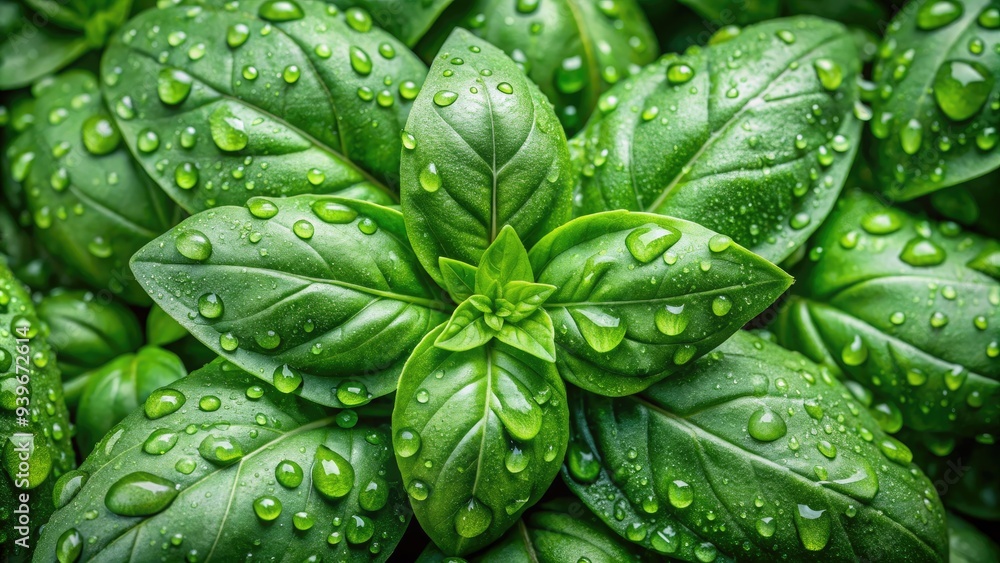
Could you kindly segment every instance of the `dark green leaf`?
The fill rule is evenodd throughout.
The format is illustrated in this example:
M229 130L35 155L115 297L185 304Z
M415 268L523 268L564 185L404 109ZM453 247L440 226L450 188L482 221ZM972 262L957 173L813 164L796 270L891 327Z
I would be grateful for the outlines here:
M38 317L49 326L49 343L58 356L59 368L64 379L69 379L102 365L123 354L134 351L142 345L143 337L137 318L133 312L108 296L79 291L56 291L41 300L37 307Z
M577 392L571 399L573 437L564 472L567 484L606 523L624 537L668 556L689 561L772 561L779 557L794 561L867 559L872 560L947 561L945 513L930 481L911 463L907 447L884 434L870 415L830 373L800 356L741 331L717 350L685 370L637 395L615 399Z
M446 8L451 4L454 0L426 0L403 2L396 0L332 0L334 4L346 8L354 6L366 9L378 26L388 31L410 47L414 46L420 40Z
M152 392L187 375L187 371L179 358L171 352L152 347L146 347L133 354L124 354L104 365L81 376L87 381L80 400L75 420L77 445L84 455L89 454L97 443L116 425L145 402Z
M254 195L288 196L306 193L332 193L387 203L394 197L392 188L398 181L400 132L426 68L405 46L374 26L370 18L351 19L322 1L296 0L297 13L282 14L280 1L246 0L235 4L218 0L191 1L145 12L131 21L107 49L102 64L106 97L114 109L123 138L152 177L184 208L193 212L220 205L241 204Z
M47 343L44 325L38 320L28 292L11 273L4 263L0 261L0 333L0 455L0 526L6 538L0 545L0 561L30 560L31 550L18 546L15 541L20 540L32 547L37 543L37 526L44 522L52 511L52 490L56 479L76 465L70 439L71 427L63 398L55 355ZM30 524L26 540L22 540L21 517L15 510L21 505L20 495L28 495ZM19 447L27 451L29 470L26 475L19 467L21 463Z
M567 439L566 392L553 365L496 341L469 351L453 352L433 346L442 326L429 334L414 351L400 378L393 417L394 449L412 507L425 532L448 554L463 554L478 550L500 537L545 492L558 471Z
M937 191L930 195L930 202L935 211L944 217L969 226L989 236L1000 238L1000 222L996 221L992 210L1000 208L1000 190L995 189L1000 181L1000 170L954 187Z
M1000 280L975 269L978 261L1000 253L997 243L962 231L953 223L937 225L885 206L872 197L855 192L845 196L830 219L817 234L814 243L818 260L805 264L795 291L802 297L792 300L780 315L775 331L781 343L872 389L878 401L887 401L902 412L904 424L916 430L948 432L967 436L1000 430L1000 348L996 326L1000 325Z
M442 283L453 300L460 303L472 296L475 292L475 282L477 267L459 261L444 257L440 257L439 266L442 278Z
M71 71L35 86L35 113L41 117L10 144L15 180L22 183L38 239L54 256L95 289L111 292L134 304L148 302L148 298L134 281L127 267L127 262L134 252L169 228L175 220L175 208L168 199L133 161L103 104L95 77L84 71Z
M49 561L71 538L82 539L79 560L146 561L152 552L169 560L229 561L245 559L303 561L310 557L332 561L384 561L402 535L408 521L399 476L391 460L388 430L359 427L347 429L337 427L336 417L299 398L281 394L225 362L218 361L156 393L108 435L73 476L83 482L74 489L69 478L64 478L57 502L60 508L45 527L38 549ZM159 483L140 496L143 483ZM94 519L80 517L90 510L97 514Z
M670 54L606 94L586 129L573 140L575 163L581 171L579 213L619 209L655 212L695 221L732 238L755 253L778 263L804 242L831 209L851 167L861 130L852 113L857 99L855 82L860 64L852 38L843 26L809 16L769 21L746 29L733 39L679 56Z
M150 310L146 323L146 339L149 345L160 346L173 343L189 335L188 331L179 323L171 317L158 305L154 305Z
M564 133L547 100L508 57L495 47L461 29L455 31L435 60L421 95L417 99L403 135L411 139L402 157L402 207L417 256L434 279L442 281L438 258L447 257L478 265L483 254L505 226L512 226L527 247L569 218L572 179Z
M658 215L620 211L581 217L556 230L532 249L530 256L538 281L558 288L544 305L555 326L559 373L570 382L596 393L614 396L636 393L676 371L679 367L710 351L777 299L792 280L777 267L733 243L728 237L717 235L693 223Z
M972 518L990 521L1000 521L1000 469L995 462L999 447L992 443L980 444L972 440L956 441L953 437L925 432L917 433L904 430L899 436L914 447L914 459L926 473L933 482L947 508Z
M137 278L159 305L208 347L258 377L320 404L353 406L392 392L407 357L425 333L447 319L447 308L433 284L423 273L407 241L401 213L372 203L325 196L300 196L282 199L251 198L247 207L226 207L196 214L138 252L131 263Z
M490 547L468 558L473 563L500 563L521 562L544 563L564 563L577 562L583 559L592 563L621 563L629 561L656 560L642 550L618 537L576 499L558 499L538 506L521 519L507 534ZM448 559L434 544L430 544L417 559L417 563L442 563Z
M984 56L1000 38L996 3L991 0L966 0L960 1L918 0L909 4L892 20L882 44L874 76L878 85L871 131L878 140L874 145L879 184L891 197L905 200L980 176L1000 166L999 134L1000 111L994 102L1000 94L1000 61L994 56Z
M1000 563L1000 547L992 540L974 526L949 512L948 517L950 552L949 563Z
M457 23L509 54L556 107L556 113L568 131L575 132L584 124L597 105L599 96L614 84L638 71L640 67L654 61L659 52L656 36L635 0L616 0L612 2L596 2L592 0L548 0L542 1L476 0L470 3L458 4L449 12L453 21L447 22L449 26Z
M686 5L702 17L711 22L730 22L734 24L744 25L758 22L779 16L781 5L781 0L677 0L682 4Z

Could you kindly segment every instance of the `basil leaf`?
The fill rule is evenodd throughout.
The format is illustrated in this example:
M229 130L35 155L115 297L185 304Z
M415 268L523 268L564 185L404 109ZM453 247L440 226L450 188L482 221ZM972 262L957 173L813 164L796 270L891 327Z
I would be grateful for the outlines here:
M741 25L758 22L777 17L781 9L782 0L677 0L682 4L686 5L704 19L714 22L730 22Z
M981 233L996 238L1000 238L1000 224L994 220L990 210L1000 206L1000 193L994 188L1000 180L1000 170L954 187L937 191L930 195L929 202L936 213L944 217L968 226Z
M188 331L175 320L171 317L158 305L154 305L151 309L147 317L146 328L146 339L148 343L153 346L161 346L173 343L189 335Z
M512 529L493 545L469 558L474 563L512 562L529 561L537 563L562 563L584 559L593 563L619 563L629 561L654 561L653 557L615 535L576 499L558 499L540 505L525 515ZM419 556L417 563L441 563L449 559L432 542Z
M496 336L498 340L520 350L528 353L544 361L551 362L556 362L556 353L554 341L554 330L551 318L543 310L537 310L532 314L520 320L516 324L511 322L504 323Z
M533 282L534 278L526 250L514 229L508 225L503 227L491 245L482 255L476 272L475 285L476 292L494 299L500 296L501 289L514 282Z
M65 380L78 376L84 372L102 365L121 355L134 351L140 347L143 341L142 332L135 314L131 310L106 296L98 297L93 292L71 291L55 291L37 304L38 317L49 327L49 343L58 356L60 372Z
M874 145L874 161L880 186L893 198L906 200L977 177L1000 167L1000 150L994 150L1000 138L997 128L1000 112L990 102L1000 94L1000 64L995 57L981 57L977 54L1000 40L997 7L991 0L968 0L943 4L937 0L918 0L897 14L887 29L874 74L879 94L873 101L875 116L870 129L878 140Z
M367 10L376 24L392 34L408 46L413 47L419 41L448 6L452 4L453 0L423 0L419 2L412 2L402 3L397 0L332 0L336 5L346 8L357 6Z
M35 113L43 117L16 138L9 147L13 162L19 164L14 171L14 179L22 184L28 207L33 217L34 233L49 252L95 289L108 290L132 303L147 303L149 299L134 281L127 267L127 262L134 252L169 228L174 222L176 210L169 200L133 162L103 104L95 77L85 71L71 71L35 87Z
M567 426L566 392L553 365L496 341L472 350L452 352L433 345L443 327L436 328L421 342L407 363L400 378L392 420L396 458L416 517L432 540L447 553L457 555L473 552L496 540L517 521L523 511L538 501L553 480L565 450Z
M187 371L179 358L171 352L152 347L146 347L133 354L123 354L107 364L81 376L86 382L75 417L77 445L82 453L89 454L103 437L129 414L143 404L156 389L170 384L187 375Z
M836 211L816 236L814 246L823 249L817 261L805 264L795 291L802 297L791 300L780 315L775 331L781 343L872 389L877 399L887 401L902 412L904 425L916 430L945 432L966 436L1000 430L1000 347L995 326L1000 325L1000 279L976 268L978 261L1000 256L998 243L961 231L954 223L935 225L894 208L884 207L877 199L856 192L843 197Z
M392 188L398 181L400 131L425 72L425 66L406 47L373 25L370 17L350 18L320 1L247 0L234 4L217 0L192 1L142 13L128 23L124 32L110 44L103 57L104 92L115 113L122 135L139 162L170 196L191 213L220 205L242 204L253 195L289 196L307 193L337 193L389 203L394 197Z
M321 404L337 406L357 406L393 391L406 358L430 328L448 319L448 313L437 289L421 270L407 240L400 212L370 203L326 196L300 196L282 199L251 198L247 208L225 207L194 215L138 252L131 262L139 282L170 315L213 351L283 390Z
M770 21L747 28L733 39L679 56L668 55L606 94L586 129L573 139L575 163L580 170L579 214L618 209L655 212L701 222L706 228L728 235L750 250L776 263L784 259L806 240L830 210L850 170L860 135L859 122L851 115L857 99L855 83L860 63L851 37L841 25L815 18L800 17Z
M653 214L618 211L585 216L568 223L539 242L528 254L538 281L558 288L542 306L554 323L558 371L567 381L596 393L613 396L634 394L678 370L681 366L710 351L777 299L792 282L779 268L735 244L729 239L689 222Z
M997 445L990 443L980 444L972 440L958 441L930 433L921 433L917 436L911 436L912 432L903 436L915 446L914 453L916 461L936 485L947 508L976 519L992 521L1000 520L1000 473L996 465ZM920 437L924 439L921 445Z
M443 284L438 258L447 257L475 265L506 224L514 228L527 248L569 218L571 190L570 164L564 134L547 100L510 59L498 49L458 28L451 36L432 65L426 84L415 102L403 136L408 139L402 155L402 207L416 255L434 279Z
M52 490L56 479L75 465L74 454L70 440L71 428L54 355L46 340L44 326L38 319L26 288L13 276L4 262L0 261L0 344L0 407L4 411L0 421L0 515L0 527L6 534L6 540L0 544L0 559L5 561L28 560L37 541L35 526L30 526L26 535L15 526L24 526L19 513L14 511L22 504L27 504L32 522L43 523L52 511ZM27 473L19 466L26 461L28 465ZM17 540L26 541L29 548L24 548ZM27 502L20 501L22 495L28 495ZM20 457L27 452L27 461ZM24 391L28 393L26 403Z
M742 331L689 369L637 395L615 399L577 392L571 398L573 438L563 473L568 486L608 525L624 537L670 557L688 561L769 560L777 552L792 560L886 558L903 552L916 561L946 561L947 555L945 513L930 481L910 462L910 452L903 444L883 433L868 412L854 403L849 392L825 370L802 357Z
M1000 563L1000 547L992 540L971 524L949 512L948 516L949 536L949 563Z
M486 312L480 309L490 307L489 299L481 295L474 295L459 306L435 341L435 346L452 351L465 351L484 345L497 334L497 330L489 326L484 316Z
M597 106L599 96L619 81L638 72L641 67L654 61L659 52L656 36L636 0L617 0L613 3L584 0L547 0L543 2L517 2L509 0L476 0L459 9L457 4L451 15L458 24L509 54L555 106L556 113L568 132L572 133L580 129Z
M442 278L442 284L447 290L453 300L460 303L475 294L475 280L477 268L466 263L444 257L440 257L439 266Z
M298 398L284 395L269 386L254 385L255 378L219 361L167 387L160 389L110 433L80 467L60 481L56 501L60 507L44 529L37 551L48 558L67 553L83 560L144 561L152 548L167 559L232 560L249 557L264 559L385 560L403 534L407 521L399 476L391 461L388 432L383 428L339 428L333 416ZM80 518L87 511L97 512L94 519Z

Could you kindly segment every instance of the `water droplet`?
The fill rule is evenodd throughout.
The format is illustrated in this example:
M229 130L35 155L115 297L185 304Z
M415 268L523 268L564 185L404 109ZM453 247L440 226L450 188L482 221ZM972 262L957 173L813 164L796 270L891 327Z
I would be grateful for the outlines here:
M887 209L866 215L862 220L861 224L863 229L867 232L874 235L883 235L890 234L897 231L902 227L903 221L899 214L896 211Z
M957 121L968 119L978 113L988 99L993 88L994 78L988 69L979 63L953 60L946 62L939 67L933 83L933 90L936 102L941 110L950 118Z
M272 382L276 389L283 393L291 393L297 390L303 384L303 378L299 371L286 364L274 369Z
M55 557L59 563L73 563L79 559L82 553L83 547L83 539L79 531L74 528L71 528L62 533L57 541Z
M519 445L515 444L508 451L505 456L505 466L509 472L514 474L519 473L524 470L528 466L530 459L528 455L523 450Z
M667 305L663 308L657 310L654 318L657 329L664 334L668 336L676 336L684 332L690 320L690 315L685 313L685 307L683 304L675 306Z
M671 505L680 509L685 508L692 504L694 497L693 489L689 484L681 480L671 480L668 485L668 499Z
M407 487L407 492L414 500L421 501L425 500L428 498L430 490L427 484L418 480L413 480Z
M170 451L176 444L178 440L178 435L167 429L158 429L151 433L143 443L143 451L148 454L153 455L162 455Z
M347 526L346 537L349 543L356 544L361 544L370 540L373 536L375 532L375 526L371 519L362 515L353 515L348 519Z
M178 252L183 256L189 259L197 261L202 261L206 260L211 256L212 250L212 245L208 238L201 232L196 230L191 229L183 232L175 238L175 246Z
M312 210L319 218L325 222L333 224L345 224L354 221L358 215L357 211L350 207L332 200L318 200L312 204Z
M159 72L157 82L157 90L159 98L163 103L171 106L178 105L184 102L190 94L193 83L193 78L188 74L180 69L172 68L164 68Z
M458 99L458 95L457 93L445 90L441 90L434 94L433 101L438 107L447 107L453 104Z
M849 366L858 366L863 364L868 358L868 349L860 335L855 335L851 342L843 347L841 353L841 357L844 363Z
M497 90L505 94L513 94L514 90L512 85L506 82L502 82L497 86Z
M175 182L180 189L189 190L193 188L198 184L199 178L199 172L197 167L188 161L177 166L174 174Z
M230 48L237 48L243 45L249 37L250 33L249 27L245 24L241 23L237 23L230 26L227 30L226 40Z
M556 77L555 81L557 89L564 94L573 94L581 91L588 84L587 70L584 65L583 59L579 56L564 58L556 72Z
M938 311L933 313L930 318L930 325L934 328L942 328L948 324L949 318L943 313Z
M243 457L244 452L241 444L233 439L225 436L207 435L200 444L198 450L202 458L217 465L224 466L229 465L237 461Z
M403 458L408 458L418 453L421 447L421 439L419 434L415 430L404 428L395 433L394 448L397 455Z
M381 477L375 477L359 492L359 503L362 509L372 512L382 509L387 503L389 495L389 486Z
M293 0L269 0L260 5L258 13L261 18L272 22L284 22L302 19L305 15L301 7Z
M282 503L277 497L266 495L257 498L253 502L253 509L258 518L262 521L272 521L278 518L282 511Z
M234 351L238 348L239 344L239 340L235 335L230 332L226 332L228 333L221 334L219 340L221 348L226 351L230 352Z
M733 240L726 235L716 234L711 237L709 241L709 250L714 253L719 253L724 251L731 247Z
M178 490L175 483L161 477L142 471L137 471L129 474L116 481L109 489L105 497L105 505L112 513L123 516L148 516L159 513L170 505L178 494Z
M56 508L61 508L67 505L72 501L89 478L88 473L80 470L72 470L62 475L55 483L53 493L53 501Z
M932 0L922 5L917 14L917 27L926 31L930 31L938 29L953 22L961 16L963 12L963 6L953 0Z
M371 401L371 396L364 384L356 381L344 381L337 387L336 394L337 399L344 405L349 407L353 407L366 404Z
M912 453L908 447L898 440L891 437L886 437L879 443L880 449L887 459L903 466L908 466L912 461Z
M727 315L731 310L733 303L727 296L718 296L713 299L711 306L714 315L721 317Z
M490 509L474 498L470 498L467 504L460 509L455 519L454 523L455 531L461 536L465 538L474 538L479 536L485 532L491 524L493 517Z
M181 392L167 388L162 388L152 392L144 403L144 411L147 417L152 420L158 419L173 413L179 409L184 405L186 398Z
M137 139L137 147L140 152L148 154L157 150L160 143L158 135L152 129L144 129L139 135Z
M689 82L695 75L695 70L687 64L681 63L672 63L668 68L666 73L669 83L675 85L683 84Z
M577 327L584 339L591 348L600 353L606 353L617 347L625 337L627 327L620 319L595 308L588 309L578 308L570 311L572 318L576 321Z
M320 445L317 449L312 470L313 486L327 499L336 500L346 496L354 486L355 474L353 466L341 455L325 446Z
M837 453L837 448L830 441L822 440L817 443L817 448L826 458L832 459L836 457Z
M366 33L372 29L373 21L370 15L366 10L355 7L351 7L345 13L345 20L352 29L361 33Z
M300 465L294 461L286 459L278 463L275 469L275 477L279 484L287 488L296 488L302 483L304 475L303 471Z
M315 230L313 224L306 220L302 219L295 222L292 229L294 234L301 239L308 240L313 237Z
M765 407L759 409L752 414L749 420L748 427L748 431L753 438L760 441L769 442L779 439L786 435L787 431L786 424L782 417L770 409Z
M910 119L899 132L900 143L905 153L912 155L917 153L922 145L923 131L922 123L915 119Z
M601 468L600 462L592 452L573 441L569 446L567 456L567 466L572 477L577 481L583 483L591 483L595 481L600 474Z
M372 71L372 62L368 54L362 48L355 46L350 46L349 53L350 63L355 72L363 76L368 76Z
M644 264L648 263L659 257L681 238L681 233L655 225L649 225L634 229L626 238L625 244L630 253L635 259Z
M819 58L814 61L813 65L819 80L824 89L831 91L837 90L841 85L843 81L843 72L839 64L828 58Z
M420 171L418 179L421 186L424 190L430 193L436 192L442 185L442 179L435 163L431 162Z
M907 242L900 255L900 259L910 265L916 267L923 267L936 266L942 264L946 258L946 254L944 250L932 241L928 239L920 237L915 237Z
M247 147L249 139L244 121L235 116L228 105L220 105L209 117L210 130L214 142L220 150L231 152L239 151Z
M102 115L89 117L82 126L82 139L87 150L91 153L98 156L108 154L115 150L118 146L121 140L121 135L110 119Z

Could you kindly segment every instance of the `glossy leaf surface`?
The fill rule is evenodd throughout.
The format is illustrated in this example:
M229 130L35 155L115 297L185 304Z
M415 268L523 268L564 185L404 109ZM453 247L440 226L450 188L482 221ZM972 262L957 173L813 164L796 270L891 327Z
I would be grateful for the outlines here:
M88 72L72 71L35 86L35 122L8 146L14 179L22 184L28 208L32 215L35 235L50 253L96 290L108 290L132 303L147 303L148 298L132 278L126 264L134 252L169 228L174 222L175 207L133 161L102 101L96 78Z
M469 351L453 352L433 346L442 326L426 336L408 361L400 379L392 421L395 454L416 518L434 542L451 555L471 553L493 542L518 521L521 514L541 497L557 474L566 446L568 425L565 388L552 364L495 341Z
M387 428L339 428L334 416L296 397L284 395L225 362L219 361L157 392L107 436L76 472L62 479L56 501L60 508L46 526L37 552L50 559L83 537L76 550L79 560L145 561L152 549L167 559L225 561L251 556L255 559L384 561L402 535L407 522L398 473L392 462Z
M879 402L888 401L896 411L901 411L905 425L916 430L945 432L967 436L1000 430L1000 340L997 329L1000 319L1000 246L997 242L963 231L953 223L934 224L894 208L885 207L874 197L853 193L843 198L834 214L817 235L814 246L823 249L818 260L803 264L800 279L793 290L802 297L793 299L782 312L775 330L780 342L870 388Z
M393 200L399 167L400 131L427 69L405 46L373 25L370 16L350 19L332 5L312 0L246 0L235 4L218 0L192 1L148 11L131 20L106 50L102 63L104 90L126 143L146 170L184 209L193 212L221 205L242 204L252 196L289 196L306 193L333 193L385 202Z
M115 426L144 403L155 390L168 385L187 375L187 371L179 358L175 354L153 347L146 347L133 354L123 354L106 364L83 375L86 380L75 418L77 444L84 455L89 454L97 443Z
M283 199L252 198L246 207L225 207L192 216L136 254L131 264L138 280L162 308L212 350L264 380L317 403L338 406L356 406L393 391L407 356L429 330L447 319L449 313L438 288L424 275L409 245L400 212L370 203L327 196L301 196Z
M572 180L564 133L547 99L503 52L460 28L454 32L435 59L421 94L417 99L406 126L402 162L402 207L411 241L420 261L433 278L443 283L438 259L444 257L479 265L480 257L506 224L513 227L527 248L570 217Z
M790 255L817 228L832 207L850 169L859 140L859 123L852 114L857 98L855 84L859 63L851 35L841 25L808 16L770 21L747 28L732 39L679 56L669 54L604 95L595 116L574 139L574 161L581 174L577 213L621 209L654 212L700 222L703 226L729 236L752 251L776 262Z
M557 365L562 376L573 384L599 394L617 396L639 392L717 346L779 297L791 282L788 274L722 236L689 222L653 214L616 211L578 218L550 234L532 249L529 255L538 282L558 287L542 306L552 319L555 330Z
M37 317L27 290L10 272L6 265L0 260L0 415L0 504L0 528L7 536L0 546L0 560L30 559L31 550L37 542L37 528L28 526L27 549L14 544L15 540L21 539L20 516L14 511L21 506L20 495L27 494L30 517L43 522L52 511L52 493L55 480L75 466L69 417L62 395L55 355L46 341L46 331ZM21 453L27 453L28 472L22 471Z
M613 399L582 393L571 396L571 424L574 431L564 473L568 485L599 516L622 536L670 557L688 561L750 561L885 558L901 561L947 561L945 512L930 481L911 463L907 447L884 434L870 415L828 371L800 356L742 331L693 366L635 396Z
M953 514L948 513L950 558L949 562L954 563L995 563L1000 562L1000 547L989 537L972 525Z
M407 2L401 2L397 0L332 0L335 4L343 8L358 7L364 9L370 14L376 25L391 33L401 41L411 47L415 45L431 27L440 15L452 4L454 0L422 0Z
M890 197L906 200L980 176L1000 166L999 132L1000 114L1000 61L988 54L1000 38L1000 17L996 3L989 0L920 0L909 5L894 18L881 45L875 76L878 85L871 131L878 140L874 146L879 183Z

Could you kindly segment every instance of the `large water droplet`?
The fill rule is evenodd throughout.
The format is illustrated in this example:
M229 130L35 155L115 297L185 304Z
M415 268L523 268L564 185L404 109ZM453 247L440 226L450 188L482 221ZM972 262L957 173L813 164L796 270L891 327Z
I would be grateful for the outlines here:
M209 435L204 438L198 449L199 453L204 459L217 465L225 466L234 463L243 457L244 453L243 447L238 441L226 436Z
M433 101L438 107L447 107L453 104L458 99L458 95L457 93L445 90L441 90L434 94Z
M53 493L53 501L56 508L61 508L69 504L78 493L89 477L88 473L80 470L72 470L62 475L55 483Z
M70 528L60 535L56 545L56 558L59 563L73 563L79 559L83 549L83 539L79 531L74 528Z
M358 216L358 212L352 208L335 201L327 200L318 200L312 204L312 210L319 218L325 222L333 224L344 224L352 222Z
M692 487L687 483L681 480L673 480L668 483L668 499L671 505L677 508L685 508L692 504L694 497L694 492Z
M286 364L274 369L272 382L277 390L283 393L291 393L297 390L303 384L303 378L299 371Z
M313 485L323 496L331 500L337 500L347 495L354 486L355 472L350 462L336 452L321 444L316 450L312 473Z
M595 308L585 309L581 308L571 310L571 316L575 321L580 332L587 344L598 353L605 353L614 349L621 343L625 336L627 327L620 319L601 310Z
M262 19L274 22L284 22L297 20L304 18L304 13L300 5L293 0L269 0L260 5L258 13Z
M666 75L670 84L677 85L683 84L689 82L695 75L695 70L687 64L681 63L673 63L667 68Z
M228 105L220 105L209 117L210 130L214 142L220 150L231 152L242 150L248 145L249 138L243 120L234 115Z
M169 506L177 496L178 490L175 483L161 477L142 471L138 471L127 475L115 482L109 489L105 497L105 505L112 513L123 516L149 516L160 512Z
M168 429L161 428L152 432L143 443L143 451L148 454L155 455L163 455L170 451L176 444L178 440L178 435L174 432Z
M825 510L816 510L804 504L799 504L794 512L794 521L802 544L805 549L811 551L821 551L827 544L830 537L830 519Z
M641 263L648 263L659 257L682 237L680 233L655 225L647 225L633 230L626 238L625 244L631 255Z
M467 504L460 509L455 519L454 523L455 531L461 536L465 538L474 538L479 536L487 530L492 522L492 511L478 500L471 497Z
M900 255L900 259L910 265L916 267L927 267L940 265L946 260L946 252L942 248L932 241L928 239L920 237L915 237L907 242Z
M165 68L160 71L157 81L157 90L159 98L164 104L171 105L178 105L184 102L190 93L192 88L193 81L192 77L182 70L173 68Z
M144 403L144 411L147 417L152 420L158 419L173 413L182 407L186 400L185 396L180 392L173 389L165 388L153 391Z
M265 495L254 500L253 505L254 512L261 521L272 521L278 518L282 511L282 504L278 498L269 495Z
M787 431L786 423L782 417L769 408L765 407L757 410L751 415L748 424L748 433L755 439L760 441L769 442L779 439L786 435Z
M202 261L206 260L211 256L212 250L212 245L209 239L200 231L191 229L185 231L176 237L175 246L178 252L183 256L191 260Z
M418 179L421 186L424 190L430 193L436 192L442 185L442 178L435 163L431 162L420 171Z
M101 115L91 117L85 121L82 127L82 139L87 150L91 153L98 156L107 154L115 150L118 146L121 139L121 135L109 118Z
M819 80L824 89L831 91L837 90L843 82L843 72L839 64L832 60L827 58L819 58L814 61L813 65Z
M935 99L940 109L950 118L957 121L965 120L975 115L987 101L994 86L994 77L987 68L977 62L955 61L947 61L938 70L933 83L933 88Z
M960 17L963 12L963 8L961 4L952 0L932 0L923 5L917 13L917 27L923 30L930 31L940 28L951 23Z
M657 310L654 316L654 320L657 328L660 332L668 336L676 336L684 332L690 320L690 315L685 312L685 306L683 304L675 306L667 305Z
M303 480L304 474L300 465L294 461L288 460L282 460L275 468L275 477L278 483L287 488L295 488L299 486Z

